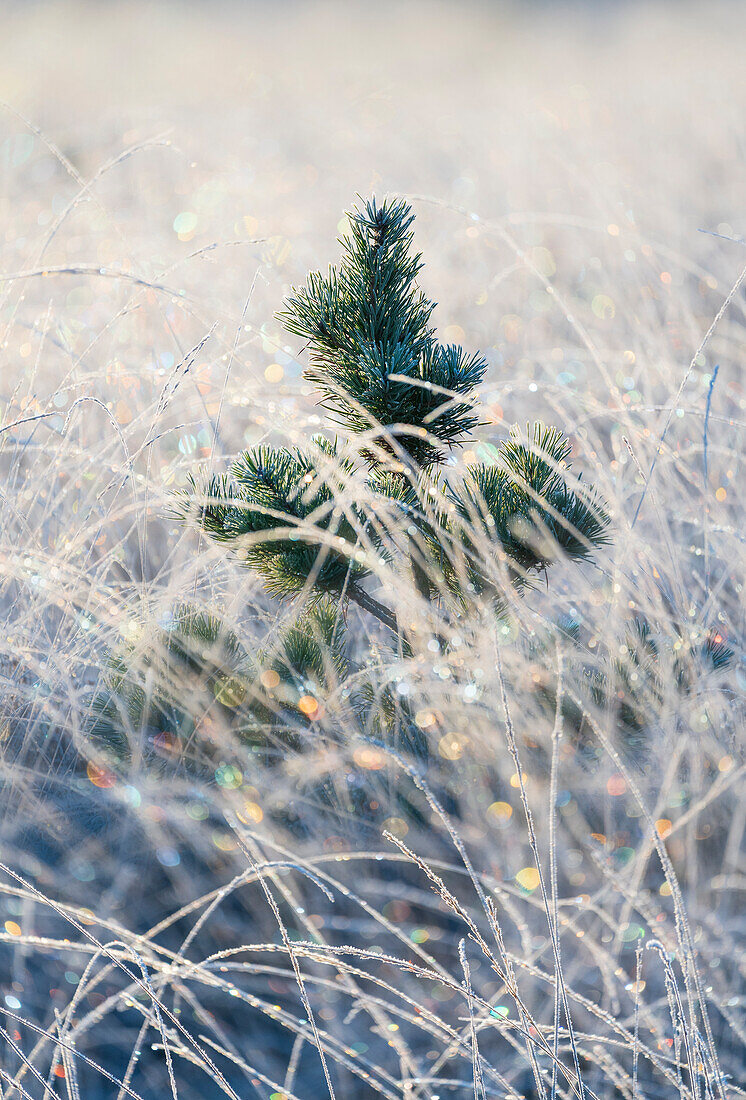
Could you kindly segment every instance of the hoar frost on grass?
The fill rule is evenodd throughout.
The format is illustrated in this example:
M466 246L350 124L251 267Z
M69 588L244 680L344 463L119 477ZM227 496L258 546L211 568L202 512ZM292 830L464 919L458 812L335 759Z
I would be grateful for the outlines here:
M17 110L3 114L2 419L0 430L2 665L2 1096L357 1097L715 1097L744 1095L743 539L740 496L743 417L742 165L735 124L744 91L727 18L705 25L638 10L585 31L548 15L544 26L438 9L430 30L410 15L394 43L353 9L336 29L321 11L320 76L303 45L316 24L299 12L282 31L270 15L189 17L176 28L133 6L125 29L112 13L92 16L91 41L70 45L77 83L49 62L61 94L43 99L26 69L4 64ZM336 258L337 220L355 192L399 192L412 202L440 339L486 352L482 424L448 475L492 458L511 425L536 417L569 431L574 469L603 496L612 515L611 544L583 564L559 563L519 596L506 587L506 613L446 621L401 571L381 563L376 594L410 625L409 649L392 654L385 629L351 608L346 631L384 665L389 687L408 703L428 758L346 725L337 668L318 667L324 707L309 713L303 744L253 752L235 734L236 678L215 689L172 644L179 607L196 607L218 670L277 647L295 612L268 599L256 574L171 518L174 492L202 468L220 475L246 446L302 446L324 423L302 371L305 351L272 320L290 287ZM160 715L116 758L92 734L94 707L123 651L138 659L145 709L166 683L173 702L206 719L179 742ZM130 73L148 72L148 50L159 43L159 70L142 89L110 64L112 92L94 97L118 33L132 36ZM16 57L44 57L49 41L15 13ZM193 68L193 88L175 93L178 63L205 40L217 53ZM457 43L450 76L434 84L427 70ZM364 28L365 44L355 66L337 46ZM230 629L214 649L210 615ZM365 486L341 482L358 505Z

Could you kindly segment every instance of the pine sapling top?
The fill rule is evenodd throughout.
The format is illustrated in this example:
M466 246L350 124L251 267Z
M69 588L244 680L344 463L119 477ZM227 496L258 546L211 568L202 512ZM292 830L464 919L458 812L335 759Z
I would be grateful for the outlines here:
M399 560L414 576L418 591L429 599L453 597L465 605L475 596L498 590L494 560L500 560L511 583L521 586L531 571L546 566L559 554L581 559L606 540L608 517L597 495L568 484L569 443L559 430L536 424L502 444L495 463L471 465L457 482L448 481L440 471L451 450L467 441L479 424L477 392L488 368L483 355L439 343L431 323L434 305L416 284L423 260L413 248L413 211L403 199L377 203L374 198L349 215L350 232L342 239L342 261L325 274L312 271L303 287L293 290L279 319L307 346L309 364L303 375L317 387L332 430L343 428L350 438L343 447L328 438L314 439L305 451L259 446L238 457L229 476L214 477L206 484L193 483L185 509L211 538L239 547L245 563L260 573L269 592L280 597L325 593L340 601L353 600L393 630L397 627L395 612L372 595L368 587L367 549L373 542L395 568ZM366 500L342 505L345 478L359 475L362 468L366 481Z

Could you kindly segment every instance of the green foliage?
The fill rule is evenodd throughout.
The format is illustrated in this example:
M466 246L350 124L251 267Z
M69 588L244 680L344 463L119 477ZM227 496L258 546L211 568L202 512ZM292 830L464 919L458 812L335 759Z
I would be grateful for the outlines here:
M234 464L230 477L214 477L203 487L194 482L181 507L215 540L233 545L246 564L260 573L269 592L284 597L320 592L351 599L372 610L359 584L369 575L360 546L362 531L384 556L401 550L421 594L429 599L438 594L430 572L443 576L464 604L475 591L485 591L496 546L516 584L522 584L528 571L545 567L560 554L581 559L606 540L608 516L595 495L567 485L569 443L559 430L536 424L525 440L516 431L501 446L497 463L473 466L455 487L432 472L452 446L463 441L478 423L475 393L487 367L483 358L437 342L429 321L434 307L415 283L422 266L420 254L413 252L412 211L403 200L378 204L373 200L351 214L340 267L309 275L306 286L292 293L281 316L289 330L307 341L310 364L305 376L319 387L322 405L344 426L363 435L358 451L368 491L368 504L339 509L345 476L362 473L351 458L340 459L334 445L317 440L311 453L261 447L246 452ZM461 592L461 575L468 577L469 589ZM377 615L392 628L396 617ZM469 562L466 572L458 567L465 554Z
M582 494L568 486L563 472L569 468L570 443L556 428L546 428L537 422L524 442L517 428L512 430L510 439L500 445L497 464L471 466L462 485L452 492L462 522L465 541L473 544L475 528L489 542L498 542L518 583L529 571L546 567L562 553L573 558L581 559L607 540L608 517L603 504L593 492ZM478 566L471 571L473 581L481 589L485 583Z
M308 342L310 365L305 376L321 390L323 406L349 431L370 433L384 453L390 453L406 464L427 467L444 460L445 449L463 441L478 423L471 396L484 377L486 362L480 354L466 355L459 346L438 344L429 323L434 306L417 287L416 278L422 267L421 254L412 252L414 215L404 200L376 204L375 198L349 215L350 233L342 240L343 256L339 268L331 267L328 274L310 273L305 287L292 293L285 312L278 315L288 330Z
M362 578L367 571L360 563L349 559L349 547L356 542L358 530L349 517L335 510L340 472L350 465L337 461L334 447L318 439L311 454L262 446L243 453L233 465L230 478L223 475L213 476L203 486L193 481L188 492L181 495L176 508L181 516L194 519L211 539L232 544L247 565L260 573L268 591L277 596L293 596L308 586L310 576L317 591L339 593L347 578Z
M323 408L353 435L343 450L325 438L312 439L307 450L258 446L238 456L228 473L193 480L177 498L177 513L258 573L271 596L296 600L302 614L277 642L252 658L217 621L185 609L143 652L132 647L112 658L107 701L99 709L98 729L123 729L155 727L184 744L216 723L242 741L297 745L309 718L296 706L303 693L321 701L354 670L344 648L346 603L352 600L391 631L392 652L411 657L413 644L394 613L370 591L373 557L408 580L426 603L437 603L442 617L463 613L480 593L493 601L495 615L504 607L501 576L520 588L531 571L544 568L561 555L581 559L606 540L608 517L598 497L568 483L570 444L560 431L537 424L523 437L517 430L500 446L495 463L474 465L453 484L443 476L442 465L452 447L463 443L478 424L476 391L487 369L483 356L438 343L430 321L434 306L416 285L422 257L413 251L412 213L405 201L371 202L350 214L340 267L309 275L305 287L292 291L281 319L307 345L310 363L305 375L319 389ZM379 657L368 654L348 695L358 728L423 754L426 741L403 700L391 688Z
M110 656L104 686L93 699L91 737L112 762L130 761L135 753L156 757L177 756L188 761L199 739L199 757L223 752L230 743L257 746L269 751L299 748L326 696L334 691L347 672L344 623L340 621L335 606L322 598L252 656L220 618L188 605L178 607L168 628L143 629L140 641L124 644Z
M345 644L346 638L346 627L335 604L329 600L321 600L303 614L281 635L279 645L268 653L268 663L285 681L294 683L298 689L315 688L319 695L326 694L339 682L345 678L349 667Z

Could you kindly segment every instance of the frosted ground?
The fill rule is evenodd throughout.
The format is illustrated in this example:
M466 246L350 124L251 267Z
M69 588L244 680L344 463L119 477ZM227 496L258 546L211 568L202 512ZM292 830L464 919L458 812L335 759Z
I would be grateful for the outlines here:
M579 1070L587 1097L733 1097L746 1095L744 784L744 348L746 17L738 5L557 6L238 4L8 4L0 40L0 323L0 726L3 786L0 896L1 1094L5 1097L321 1097L571 1096ZM144 647L183 598L220 611L250 645L277 626L279 612L242 568L168 518L170 494L199 463L222 469L239 448L259 442L301 442L321 425L298 346L272 319L289 287L336 258L341 212L371 191L409 197L441 337L486 352L485 421L470 449L484 457L514 422L540 416L571 434L574 464L614 508L614 541L592 564L558 569L517 604L499 639L506 698L496 675L494 639L479 623L466 631L453 669L425 648L407 675L424 731L438 726L427 783L442 794L442 814L395 759L355 741L266 774L232 749L208 779L164 756L160 767L108 768L88 738L91 702L109 651L125 642ZM371 785L377 809L365 823L322 812L308 793L309 772L339 775L341 787ZM551 691L580 692L590 668L613 682L607 700L573 730L555 722ZM643 616L657 642L658 672L632 664L628 630ZM711 642L733 651L725 670L700 659ZM283 831L273 814L291 802L304 828ZM392 576L391 600L410 611L411 594ZM622 736L619 691L637 707ZM427 861L438 885L382 829Z

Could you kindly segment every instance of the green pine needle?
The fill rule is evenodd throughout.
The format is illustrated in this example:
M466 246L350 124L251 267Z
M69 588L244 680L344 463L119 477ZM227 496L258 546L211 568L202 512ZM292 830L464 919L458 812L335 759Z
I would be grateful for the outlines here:
M316 440L316 454L259 446L242 454L233 465L230 476L213 477L201 488L194 482L182 508L214 541L233 543L244 561L262 575L267 590L278 596L292 596L304 590L311 575L318 590L338 594L348 578L361 579L368 571L351 555L358 537L358 526L335 508L343 463L334 469L331 460L337 458L331 445Z
M438 344L429 321L435 305L420 291L415 280L422 266L420 254L412 252L414 215L406 201L398 200L377 205L374 199L349 214L350 233L342 239L343 255L339 268L330 267L328 275L311 272L304 287L293 292L279 318L289 331L308 341L310 365L304 375L319 387L324 408L340 423L354 432L368 432L382 450L405 462L426 468L445 459L445 449L465 440L478 423L471 396L484 377L486 362L480 354L468 355L458 346Z

